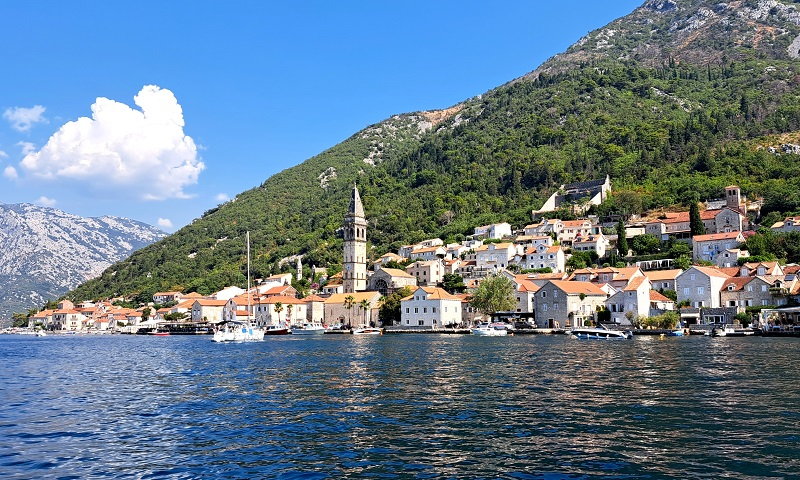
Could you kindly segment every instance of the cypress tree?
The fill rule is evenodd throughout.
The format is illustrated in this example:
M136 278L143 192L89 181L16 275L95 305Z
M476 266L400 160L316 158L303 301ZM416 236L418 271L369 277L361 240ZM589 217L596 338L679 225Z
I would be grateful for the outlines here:
M624 223L622 219L620 219L616 227L617 241L617 250L620 256L624 257L627 256L629 247L627 241L625 227Z
M690 208L690 229L692 237L693 236L706 234L706 229L704 224L701 218L697 201L692 201Z

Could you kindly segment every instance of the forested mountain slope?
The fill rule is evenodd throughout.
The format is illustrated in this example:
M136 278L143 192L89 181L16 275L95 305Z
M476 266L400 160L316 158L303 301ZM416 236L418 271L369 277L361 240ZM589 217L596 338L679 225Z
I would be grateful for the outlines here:
M337 236L353 182L358 183L370 225L368 236L375 256L401 244L436 236L455 240L483 222L502 220L521 226L530 220L530 214L560 183L611 175L615 193L600 213L629 213L687 202L694 196L717 198L725 185L738 183L748 195L765 197L764 213L800 211L800 163L795 155L769 153L768 147L800 138L800 62L794 49L800 30L796 7L776 1L716 2L666 0L648 2L630 15L592 33L530 74L443 111L399 115L366 129L301 164L274 175L258 187L245 192L162 241L141 250L69 294L76 298L138 293L143 298L157 290L196 290L204 294L227 284L243 284L243 232L250 230L255 254L254 269L256 276L278 271L278 259L303 253L305 265L331 266L341 262L341 241Z

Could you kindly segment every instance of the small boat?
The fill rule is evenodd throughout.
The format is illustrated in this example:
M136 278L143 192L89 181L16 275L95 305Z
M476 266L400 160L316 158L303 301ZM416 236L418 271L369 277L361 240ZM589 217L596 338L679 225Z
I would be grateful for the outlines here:
M679 329L668 332L667 332L663 335L668 336L684 336L685 334L684 330L682 329Z
M287 327L279 325L268 325L264 331L264 335L287 335L291 333L291 330Z
M374 327L366 327L362 328L354 329L352 333L355 335L383 335L383 329Z
M305 323L299 326L295 326L291 328L291 335L320 335L325 333L326 328L318 323Z
M40 330L35 333L36 338L37 337L44 337L48 335L42 330Z
M572 329L569 333L574 337L580 339L633 339L633 333L629 331L614 330L602 327L602 328L587 327L585 328L578 328Z
M508 335L508 330L506 324L500 323L493 323L491 324L483 323L472 329L472 334L476 335L489 336L504 336Z
M169 331L159 330L154 330L150 332L149 331L149 335L156 336L170 336L170 332Z
M722 328L723 329L715 328L711 330L711 336L728 337L734 337L753 336L757 335L759 331L752 328L737 328L732 325L727 325Z

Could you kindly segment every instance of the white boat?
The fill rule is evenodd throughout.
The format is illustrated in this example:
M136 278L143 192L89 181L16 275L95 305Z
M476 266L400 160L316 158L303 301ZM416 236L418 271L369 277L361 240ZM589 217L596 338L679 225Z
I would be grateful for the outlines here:
M574 337L580 339L632 339L633 337L632 332L628 331L614 330L602 327L598 328L590 327L578 328L572 329L569 333Z
M263 340L265 332L259 327L250 325L244 322L227 322L218 330L214 334L212 340L216 342L232 342L259 341Z
M253 325L250 320L250 310L251 312L250 301L251 297L250 290L250 240L249 231L246 234L247 258L247 297L248 301L247 310L248 313L246 322L236 321L230 321L223 323L221 327L216 330L212 339L215 342L230 342L263 341L265 332L261 327Z
M509 333L506 325L502 323L493 323L491 324L483 323L472 329L472 334L476 335L489 336L505 336Z
M756 335L757 331L751 328L737 328L732 325L726 325L721 329L715 328L711 330L710 336L730 337L747 336L752 336Z
M40 330L35 333L35 336L40 337L44 337L48 335L42 330Z
M354 329L352 333L355 335L383 335L383 329L379 328L369 327L362 328Z
M320 335L325 333L326 328L318 323L305 323L299 326L293 326L291 329L291 335Z

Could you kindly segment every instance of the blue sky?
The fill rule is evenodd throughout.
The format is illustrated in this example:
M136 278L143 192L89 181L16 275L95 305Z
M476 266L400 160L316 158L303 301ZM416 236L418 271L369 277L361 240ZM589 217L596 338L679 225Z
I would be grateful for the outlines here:
M155 2L48 1L4 3L0 17L3 73L0 81L0 203L40 202L83 216L120 215L175 230L228 197L259 184L274 173L297 164L372 124L398 113L447 107L523 75L588 32L634 9L641 2L623 0L611 2L564 0L557 2L408 1L404 2ZM133 102L138 93L145 112ZM89 119L65 126L83 116ZM111 100L96 103L98 96Z

